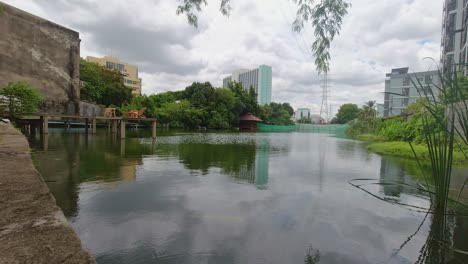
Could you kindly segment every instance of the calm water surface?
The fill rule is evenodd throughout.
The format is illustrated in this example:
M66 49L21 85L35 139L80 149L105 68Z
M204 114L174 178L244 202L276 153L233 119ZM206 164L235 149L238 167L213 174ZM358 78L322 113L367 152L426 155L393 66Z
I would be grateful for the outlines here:
M98 131L98 135L86 137L81 130L70 131L52 130L46 141L32 138L31 143L35 147L34 158L38 169L85 246L93 253L99 263L302 263L308 255L318 263L414 263L422 258L422 247L430 248L423 263L437 263L442 259L449 263L468 263L466 255L449 252L441 257L437 240L428 238L438 234L440 225L435 215L423 213L429 205L426 195L411 186L416 186L419 171L412 161L385 158L366 152L361 142L338 138L324 134L300 133L202 133L159 132L156 144L142 131L128 131L129 138L122 141L103 131ZM468 218L460 213L447 219L451 245L462 250L468 250ZM381 184L396 181L407 184ZM462 181L456 177L455 184Z

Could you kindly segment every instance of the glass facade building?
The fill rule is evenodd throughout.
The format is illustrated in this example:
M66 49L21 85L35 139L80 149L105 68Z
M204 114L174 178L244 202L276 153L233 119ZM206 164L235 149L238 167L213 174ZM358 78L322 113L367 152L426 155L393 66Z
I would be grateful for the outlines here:
M272 68L266 65L262 65L257 68L252 70L246 70L242 69L240 70L234 71L232 75L224 78L223 81L223 87L227 89L229 82L236 82L241 83L244 88L247 89L253 87L257 94L257 99L260 105L266 105L271 103L272 89Z

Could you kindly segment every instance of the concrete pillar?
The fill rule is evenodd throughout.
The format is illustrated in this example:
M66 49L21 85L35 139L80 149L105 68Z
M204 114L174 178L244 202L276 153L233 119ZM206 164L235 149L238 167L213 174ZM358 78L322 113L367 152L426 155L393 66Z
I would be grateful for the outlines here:
M125 123L126 123L124 119L121 120L121 125L120 129L121 129L120 133L121 139L125 139L126 135L125 134L126 130L125 130L126 128Z
M97 118L93 118L92 121L92 134L96 134L96 122L97 124L96 119Z
M49 117L48 116L44 116L43 119L43 134L48 134L48 121Z
M157 126L156 121L152 121L152 138L155 139L156 139L156 130Z

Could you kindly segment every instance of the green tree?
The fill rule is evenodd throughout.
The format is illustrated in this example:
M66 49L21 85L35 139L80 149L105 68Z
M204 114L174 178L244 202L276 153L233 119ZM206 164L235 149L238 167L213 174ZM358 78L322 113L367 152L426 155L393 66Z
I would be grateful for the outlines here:
M233 93L236 99L236 103L234 107L234 113L238 116L249 112L255 115L259 115L259 110L260 108L257 101L257 95L252 86L248 90L243 87L242 84L235 82L230 82L228 87Z
M312 124L313 122L311 118L307 117L303 117L297 121L297 123L306 124Z
M10 82L8 85L0 89L0 113L8 115L11 118L17 118L23 115L31 113L37 112L39 104L43 101L43 98L39 92L27 83L23 82Z
M348 103L349 104L345 104L341 105L336 115L336 122L340 124L344 124L349 122L357 118L360 110L356 104Z
M270 105L266 105L261 107L260 109L260 113L259 117L264 121L271 124L278 125L291 125L295 123L290 119L292 115L290 111L292 109L288 103L282 103L284 104L272 102Z
M366 124L369 129L375 128L374 127L377 116L376 105L376 101L368 101L363 105L362 109L359 114L359 118Z
M91 101L108 106L111 105L116 106L120 106L131 101L132 99L132 90L124 85L124 79L122 74L118 71L114 70L110 70L97 64L81 59L80 64L80 79L82 83L82 86L80 90L80 95L81 99Z
M315 0L293 0L297 5L296 19L293 23L293 30L296 32L301 32L305 24L310 22L314 30L315 39L311 47L312 53L314 54L316 67L319 73L329 71L330 51L330 46L335 36L339 34L344 16L347 14L348 10L351 5L344 0L323 0L319 1ZM207 4L208 0L183 0L183 3L178 6L176 14L186 14L188 22L196 27L198 26L198 17L196 13L202 10L202 6ZM220 10L222 14L228 16L232 9L230 4L232 0L220 0Z

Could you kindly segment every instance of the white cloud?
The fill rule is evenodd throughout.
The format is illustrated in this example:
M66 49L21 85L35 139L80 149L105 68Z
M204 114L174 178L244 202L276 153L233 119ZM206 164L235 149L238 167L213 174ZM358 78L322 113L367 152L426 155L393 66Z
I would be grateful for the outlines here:
M301 34L292 33L290 24L293 20L295 9L292 2L287 0L271 0L267 1L237 0L232 3L233 11L229 19L218 12L218 1L211 0L200 16L199 29L192 28L183 16L177 16L175 12L178 2L173 0L112 1L82 0L35 0L31 1L7 0L6 3L79 31L82 42L81 56L94 55L113 55L132 63L138 64L143 82L143 92L149 94L172 90L181 90L194 81L208 81L217 86L222 85L222 78L236 68L254 68L261 64L267 64L273 66L273 101L291 102L294 107L310 107L317 113L320 108L321 93L319 81L308 46L313 42L313 32L309 27ZM439 60L440 33L442 9L442 1L412 0L377 1L373 0L353 0L349 15L345 18L342 31L333 44L332 52L330 101L334 113L342 103L356 103L360 105L368 100L383 101L384 77L392 68L410 66L412 72L427 70L434 62L422 58L429 57Z

